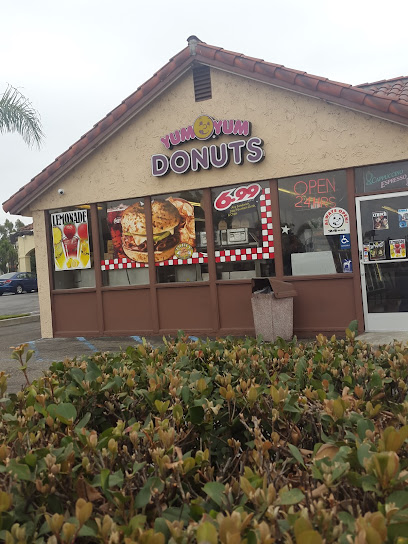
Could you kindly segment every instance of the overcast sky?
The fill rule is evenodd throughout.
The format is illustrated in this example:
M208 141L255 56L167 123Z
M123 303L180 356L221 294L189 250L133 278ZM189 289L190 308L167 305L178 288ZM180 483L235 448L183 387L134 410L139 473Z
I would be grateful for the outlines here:
M0 202L5 201L63 152L185 46L187 37L194 34L206 43L345 83L355 84L408 75L406 24L408 9L408 0L395 0L391 3L377 0L344 0L340 3L327 0L260 0L252 2L240 0L205 0L199 3L188 0L69 0L0 0L2 22L0 36L0 93L11 83L29 98L40 114L46 138L40 150L28 148L18 135L0 135ZM0 222L17 219L0 209ZM29 224L30 218L19 218Z

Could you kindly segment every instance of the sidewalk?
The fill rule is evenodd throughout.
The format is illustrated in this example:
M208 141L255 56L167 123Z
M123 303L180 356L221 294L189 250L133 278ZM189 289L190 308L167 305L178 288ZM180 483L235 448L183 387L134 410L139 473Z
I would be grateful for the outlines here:
M27 371L30 382L42 376L44 371L48 369L51 363L55 361L60 361L67 357L72 358L76 357L80 358L89 356L97 352L107 352L105 351L117 352L124 350L129 346L134 346L142 342L142 338L138 336L116 337L103 337L87 338L83 337L40 339L36 340L25 340L22 334L18 342L10 345L17 345L17 343L27 343L29 351L33 349L34 353L27 366ZM20 390L25 384L25 380L23 374L19 368L19 363L10 357L11 351L7 350L7 355L3 354L2 360L0 362L0 369L10 375L8 379L8 393L14 393ZM146 337L146 341L155 348L163 343L162 337L156 336L154 337ZM190 336L191 342L197 338L193 336Z
M0 328L5 327L12 326L18 324L24 323L35 322L40 321L40 314L38 313L32 313L31 315L19 317L5 319L1 319L0 322Z
M379 345L390 344L395 341L407 343L408 341L408 331L395 331L393 332L366 332L358 336L357 339L361 340L367 343L374 345Z

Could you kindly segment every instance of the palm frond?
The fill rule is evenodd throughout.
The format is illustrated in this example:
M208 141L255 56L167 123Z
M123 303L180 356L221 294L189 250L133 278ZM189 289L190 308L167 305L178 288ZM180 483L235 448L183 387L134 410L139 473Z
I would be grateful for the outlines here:
M15 88L9 85L3 94L0 99L0 133L11 132L16 132L20 134L28 145L36 144L39 148L44 135L42 131L42 128L38 112L33 107L27 98Z

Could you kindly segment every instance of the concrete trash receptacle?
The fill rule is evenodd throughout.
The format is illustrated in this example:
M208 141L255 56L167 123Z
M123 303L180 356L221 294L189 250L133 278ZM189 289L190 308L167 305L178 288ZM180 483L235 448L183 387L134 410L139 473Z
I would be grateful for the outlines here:
M289 341L293 336L293 298L297 293L292 284L271 278L252 278L252 296L251 300L256 336L261 335L265 341L274 341L279 337Z

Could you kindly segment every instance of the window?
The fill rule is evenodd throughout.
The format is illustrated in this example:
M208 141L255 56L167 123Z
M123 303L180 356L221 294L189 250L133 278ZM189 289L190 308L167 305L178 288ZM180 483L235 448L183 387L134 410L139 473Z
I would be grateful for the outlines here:
M102 277L104 286L141 285L149 284L147 238L144 205L143 199L131 199L98 204L98 213L100 237Z
M320 275L352 271L351 260L349 220L348 216L346 171L333 171L278 180L280 217L282 237L282 247L284 270L284 275Z
M364 193L381 192L387 192L395 189L402 188L407 189L408 185L408 161L404 161L402 162L383 164L357 168L355 170L355 183L356 193L360 194Z
M95 286L95 277L93 263L92 235L89 218L89 206L79 206L69 209L54 210L50 212L50 217L52 233L51 236L53 246L54 284L54 289L67 289L93 287Z
M157 271L157 281L160 283L177 282L208 281L208 265L205 217L203 206L203 192L199 190L184 191L185 192L162 195L152 198L152 217L154 252Z
M245 279L260 276L273 276L275 272L272 216L269 185L266 181L261 183L250 183L245 185L220 187L212 190L213 218L215 251L215 258L217 265L217 279Z

